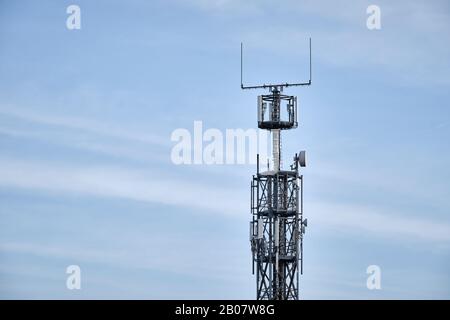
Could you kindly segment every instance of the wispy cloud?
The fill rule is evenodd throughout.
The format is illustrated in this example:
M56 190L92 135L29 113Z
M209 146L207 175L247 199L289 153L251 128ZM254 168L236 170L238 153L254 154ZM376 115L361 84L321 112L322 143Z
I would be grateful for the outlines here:
M250 280L244 269L236 269L232 259L235 254L232 247L221 247L219 252L216 247L210 246L197 240L185 237L180 241L174 243L164 235L158 237L150 236L142 242L132 242L126 236L120 248L111 248L99 245L93 248L82 243L65 244L51 243L33 243L22 241L0 243L0 254L17 254L30 256L39 259L62 260L79 265L83 271L93 264L110 269L118 270L122 269L135 272L143 271L147 274L142 281L131 288L132 282L128 283L126 290L131 293L140 292L143 286L150 284L155 288L161 286L155 278L161 273L198 279L202 281L213 281L217 283L233 283L241 285ZM100 290L100 295L104 297L107 293L102 291L103 286L101 282L106 281L110 285L119 287L123 286L123 280L116 277L99 279L98 276L84 276L89 279L89 283L94 282ZM164 283L165 288L159 290L170 288L176 291L183 291L174 296L179 298L196 297L195 292L184 292L184 284L171 281ZM23 270L2 267L0 272L7 275L21 273L30 273L30 269ZM37 270L31 276L50 277L55 275L47 271ZM206 254L210 259L198 264ZM149 244L158 244L149 250ZM163 298L158 293L153 298ZM196 247L202 250L191 250ZM55 280L61 281L61 277ZM97 288L92 287L90 291ZM64 270L60 270L62 275ZM169 297L174 298L173 294Z
M143 132L136 132L131 128L96 120L67 116L57 116L41 113L32 112L23 108L1 107L0 114L5 117L0 125L0 134L11 137L50 143L54 145L107 155L141 161L167 161L169 157L170 138L153 133ZM7 120L13 120L10 124ZM166 152L156 152L162 150Z
M111 197L162 204L164 205L195 208L207 213L220 214L241 220L246 218L245 214L248 210L248 200L246 187L239 190L182 179L165 178L162 174L145 172L117 167L97 166L63 166L56 164L26 162L14 160L0 159L0 185L7 187L22 188L54 193L70 193L101 197ZM336 228L343 228L357 232L362 232L376 237L387 238L395 238L400 241L410 241L412 237L424 241L439 242L446 244L450 243L450 226L445 222L404 215L404 212L387 212L379 207L348 205L321 202L308 204L311 221L316 221L321 225Z
M403 242L420 243L420 241L432 242L444 245L448 248L450 244L450 224L446 221L433 220L422 217L409 217L403 212L388 211L373 207L360 205L329 203L312 203L308 205L311 222L318 227L323 226L333 227L343 232L350 232L367 235L374 237L397 240Z
M116 125L90 119L43 114L38 114L23 108L5 107L0 107L0 114L16 118L23 121L54 127L59 127L67 129L75 129L98 135L137 142L146 143L161 146L167 146L171 143L168 138L159 136L155 134L133 132L132 128L122 128Z
M186 180L172 179L166 177L154 170L153 172L132 170L121 167L95 166L86 167L74 166L64 166L46 163L30 163L22 161L0 159L0 185L11 187L39 190L55 193L61 192L96 196L113 197L178 206L196 208L213 213L221 213L227 215L236 215L247 211L247 203L241 202L232 203L228 200L244 198L241 191L217 187L212 188L208 185Z

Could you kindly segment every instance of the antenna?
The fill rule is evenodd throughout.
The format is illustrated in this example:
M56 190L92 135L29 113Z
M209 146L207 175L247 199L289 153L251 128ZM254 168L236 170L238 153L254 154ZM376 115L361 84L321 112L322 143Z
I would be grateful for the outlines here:
M241 89L269 89L271 93L257 96L257 112L258 128L267 130L271 133L272 141L272 169L268 158L267 171L260 172L259 155L257 159L257 174L253 176L251 184L251 211L252 215L250 239L252 254L253 269L256 273L257 300L299 300L299 274L303 274L303 241L307 220L303 218L303 175L298 171L306 165L306 152L302 151L294 156L294 163L290 166L290 170L283 169L281 146L281 131L298 128L298 100L296 96L287 95L282 93L284 87L311 85L312 72L311 47L311 39L309 39L309 82L269 84L250 86L243 86L243 46L241 42ZM256 235L254 230L259 230Z
M282 91L283 87L298 86L304 86L311 85L312 77L312 55L311 42L311 38L309 38L309 79L307 82L289 83L272 84L254 85L248 86L243 84L243 44L241 41L241 89L265 89L278 88Z

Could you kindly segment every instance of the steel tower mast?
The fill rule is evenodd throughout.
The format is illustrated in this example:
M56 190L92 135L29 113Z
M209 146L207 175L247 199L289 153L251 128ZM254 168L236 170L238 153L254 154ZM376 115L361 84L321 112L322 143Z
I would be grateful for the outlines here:
M297 97L282 94L284 88L295 86L306 86L311 85L311 39L309 39L309 60L310 68L309 81L300 83L267 84L252 86L244 86L242 78L243 68L243 47L241 43L241 89L268 89L270 94L258 96L257 108L258 112L258 128L269 130L272 136L272 148L273 166L265 171L260 171L259 154L257 158L257 173L253 177L251 183L251 208L252 220L250 224L250 237L253 267L253 275L256 271L257 300L299 300L299 274L303 274L303 237L308 220L303 218L303 175L299 174L299 167L306 167L305 150L295 154L293 163L287 171L282 168L281 145L281 130L295 129L298 125L297 116Z

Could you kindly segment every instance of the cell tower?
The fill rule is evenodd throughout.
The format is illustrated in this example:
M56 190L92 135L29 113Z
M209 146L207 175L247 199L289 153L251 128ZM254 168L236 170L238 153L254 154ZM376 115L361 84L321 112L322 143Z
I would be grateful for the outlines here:
M298 86L306 86L311 85L311 39L309 39L309 55L310 73L308 82L296 83L267 84L252 86L245 86L242 79L243 69L243 46L241 42L241 89L268 89L270 94L258 96L257 102L258 128L270 131L272 138L272 152L273 160L272 169L267 163L267 171L260 171L259 154L257 158L257 173L253 177L251 183L251 208L252 220L250 224L250 238L253 264L252 271L256 272L257 300L299 300L299 274L303 274L303 237L308 220L303 218L303 175L299 174L299 167L306 167L305 150L294 155L293 163L288 170L283 169L281 153L281 130L285 130L297 128L297 97L282 94L284 88Z

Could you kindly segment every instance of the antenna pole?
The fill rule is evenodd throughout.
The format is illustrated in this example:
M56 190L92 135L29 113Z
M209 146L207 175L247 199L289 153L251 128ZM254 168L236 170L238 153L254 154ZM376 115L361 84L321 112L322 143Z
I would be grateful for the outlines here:
M241 41L241 89L267 89L271 90L273 88L277 88L277 90L282 91L284 87L302 86L306 86L311 85L312 75L312 57L311 42L311 38L309 38L309 62L310 66L309 71L309 79L307 82L291 83L267 84L260 85L246 86L243 83L243 44Z
M243 90L243 44L241 41L241 65L240 63L241 71L240 69L241 73L241 87Z
M310 75L309 84L311 84L312 78L312 60L311 45L311 36L309 39L309 52L310 58L309 56L310 60L309 58L310 66Z

